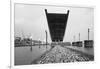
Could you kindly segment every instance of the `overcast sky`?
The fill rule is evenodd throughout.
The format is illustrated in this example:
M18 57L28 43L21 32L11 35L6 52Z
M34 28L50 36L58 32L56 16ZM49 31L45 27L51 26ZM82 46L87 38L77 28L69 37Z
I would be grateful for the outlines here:
M73 36L75 36L75 40L78 41L79 39L78 35L80 32L80 40L87 40L88 38L88 28L90 28L90 39L93 39L93 31L94 15L94 10L91 8L87 8L71 7L64 7L48 6L43 6L35 5L19 4L15 4L15 24L14 22L15 26L15 36L18 36L23 37L22 33L23 35L24 33L24 37L29 37L31 34L32 38L32 39L37 40L45 40L46 35L45 34L45 30L49 31L48 32L48 41L51 42L51 39L48 26L47 20L45 12L45 9L47 9L47 12L50 13L67 13L67 10L70 10L67 24L64 38L64 41L73 41Z

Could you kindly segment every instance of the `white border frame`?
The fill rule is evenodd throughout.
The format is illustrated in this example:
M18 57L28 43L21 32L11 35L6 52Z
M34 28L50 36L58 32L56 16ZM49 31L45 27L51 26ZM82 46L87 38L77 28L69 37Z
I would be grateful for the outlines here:
M30 4L34 5L47 6L51 6L64 7L72 7L77 8L75 7L84 8L93 8L94 10L94 16L95 14L95 9L96 7L95 6L91 6L87 5L88 6L82 5L69 5L71 4L64 5L60 5L56 3L57 4L50 4L40 3L42 4L31 2L33 1L29 1L15 0L10 0L10 67L11 69L15 68L13 69L19 68L23 69L21 68L25 69L23 68L29 68L29 69L34 67L32 66L36 67L35 66L37 67L42 65L34 65L36 66L32 65L23 65L15 66L14 63L14 16L15 18L14 14L15 10L14 12L14 4L18 4L16 3L21 4ZM79 64L87 64L87 62L82 63L82 62ZM94 17L94 24L95 22L95 15ZM95 55L95 47L94 49L94 55ZM73 63L69 63L66 65L72 64L73 64ZM49 64L44 64L41 66L47 65ZM92 64L95 62L91 62ZM63 63L59 63L62 64L63 64ZM77 62L76 64L78 64ZM94 42L95 42L95 41L94 40ZM58 63L57 62L57 64L58 64ZM74 63L74 64L75 64L76 63ZM88 62L88 64L89 64L89 63ZM50 63L50 65L51 65L51 64ZM64 65L65 65L66 64L64 64ZM95 57L95 56L94 56L94 57Z

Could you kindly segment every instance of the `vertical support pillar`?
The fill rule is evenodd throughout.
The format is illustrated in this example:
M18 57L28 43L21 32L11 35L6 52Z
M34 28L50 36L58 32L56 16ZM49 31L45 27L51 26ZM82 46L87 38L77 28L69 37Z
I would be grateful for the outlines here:
M88 39L89 41L89 36L90 30L88 27Z
M79 42L80 40L80 32L79 34Z
M45 30L46 36L46 49L47 47L47 36L48 38L47 34L47 30Z

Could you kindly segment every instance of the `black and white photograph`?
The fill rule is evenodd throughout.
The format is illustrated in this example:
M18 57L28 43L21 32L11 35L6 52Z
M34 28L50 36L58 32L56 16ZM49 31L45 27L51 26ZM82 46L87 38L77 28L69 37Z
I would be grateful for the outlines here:
M29 65L44 64L63 63L73 63L89 62L94 61L94 21L94 8L90 7L82 7L66 6L48 5L34 4L16 3L14 5L14 45L14 64L15 66L22 65Z

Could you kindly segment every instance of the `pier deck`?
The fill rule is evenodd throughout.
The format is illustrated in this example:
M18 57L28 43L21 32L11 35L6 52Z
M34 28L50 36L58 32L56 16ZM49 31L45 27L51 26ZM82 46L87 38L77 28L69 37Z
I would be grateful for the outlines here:
M93 61L94 60L94 56L88 55L84 53L77 51L71 48L66 48L68 47L64 48L66 47L62 47L58 45L56 46L48 52L44 54L39 58L38 59L38 60L33 61L32 64L39 64L52 63L62 63L63 62L64 63L69 62L73 62L86 61Z

